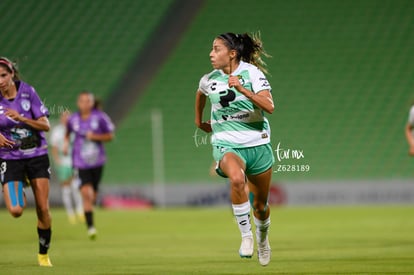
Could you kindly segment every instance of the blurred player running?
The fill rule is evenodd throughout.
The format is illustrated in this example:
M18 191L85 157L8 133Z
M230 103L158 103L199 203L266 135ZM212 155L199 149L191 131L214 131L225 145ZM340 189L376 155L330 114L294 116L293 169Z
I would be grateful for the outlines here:
M89 237L95 239L97 232L94 225L93 212L93 208L95 204L103 171L104 165L106 161L106 155L104 149L103 142L107 142L113 139L114 126L107 114L102 111L97 109L95 103L94 95L89 92L83 92L79 94L77 102L78 112L71 115L67 123L67 130L65 140L65 150L67 153L70 140L69 139L71 133L74 133L74 137L72 149L72 159L73 167L77 169L80 182L80 189L82 197L85 218Z
M63 152L65 144L64 144L66 132L66 125L70 112L65 110L60 116L60 120L58 124L52 128L50 137L51 153L57 177L61 185L62 195L62 200L70 223L74 224L78 221L83 222L85 221L81 195L79 190L78 177L74 177L72 165L72 160L70 155Z

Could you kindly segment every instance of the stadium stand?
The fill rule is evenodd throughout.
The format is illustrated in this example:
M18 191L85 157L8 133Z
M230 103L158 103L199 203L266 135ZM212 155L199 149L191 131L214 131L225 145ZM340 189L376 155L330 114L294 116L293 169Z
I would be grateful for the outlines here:
M413 88L414 55L409 50L414 43L412 32L414 5L411 0L383 1L330 1L326 0L308 1L263 1L230 0L224 5L219 0L208 0L178 45L124 120L117 127L117 139L107 146L109 158L104 181L111 184L146 183L153 181L151 112L155 109L162 110L164 122L165 175L167 182L184 183L212 181L222 182L207 175L212 161L210 145L204 143L204 135L194 139L196 129L193 122L194 96L200 77L211 70L208 57L213 37L224 32L261 31L265 48L274 57L267 60L271 73L270 79L277 110L269 117L272 127L272 144L286 149L303 151L305 158L284 160L275 164L310 165L310 172L275 173L275 180L384 179L411 178L414 161L408 157L403 130L414 95ZM49 105L73 107L74 98L78 91L87 88L106 98L160 19L171 1L118 1L114 8L111 1L27 1L23 3L6 0L0 4L7 9L0 21L7 28L2 37L1 54L18 60L25 79L34 85Z
M105 99L141 48L147 38L151 33L170 4L172 0L152 2L148 1L133 1L129 0L116 2L107 0L99 1L52 1L44 0L19 2L6 0L1 2L2 10L5 11L0 19L1 25L5 27L2 36L1 54L17 61L23 74L23 78L34 86L52 111L62 107L74 109L76 96L81 91L85 89L94 92L100 99Z
M145 145L151 138L149 113L152 108L159 108L164 112L165 168L167 181L182 182L209 180L208 168L212 160L209 145L195 146L193 137L194 133L193 116L194 94L200 77L211 70L208 58L212 40L216 34L229 31L239 32L261 30L265 46L273 56L268 62L272 75L270 79L276 104L276 111L270 118L272 126L274 148L280 142L285 149L301 149L306 157L300 160L284 160L280 164L309 164L311 171L306 173L287 173L275 174L275 180L305 180L403 178L412 177L411 160L408 156L403 131L412 95L413 80L409 73L413 71L413 56L408 53L414 38L411 34L413 4L409 1L260 1L253 4L249 1L228 1L224 6L218 1L208 1L204 9L195 20L180 44L132 111L128 119L121 127L126 140L128 132L133 132L135 126L141 130L135 135L129 135L130 145L139 159L138 164L128 169L140 179L152 179L151 147Z

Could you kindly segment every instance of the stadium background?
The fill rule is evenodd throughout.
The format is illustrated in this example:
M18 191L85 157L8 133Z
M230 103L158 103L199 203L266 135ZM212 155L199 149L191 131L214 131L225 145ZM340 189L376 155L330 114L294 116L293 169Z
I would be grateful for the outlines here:
M107 145L108 161L103 182L104 186L114 188L125 186L136 188L152 185L157 175L154 170L153 141L152 114L158 112L162 113L163 181L167 187L179 184L190 187L200 184L223 185L223 180L211 177L209 171L212 160L210 147L202 133L196 131L194 124L194 96L200 77L211 70L208 56L213 38L223 32L261 31L265 48L274 57L266 60L270 69L270 80L277 109L269 118L272 129L272 146L303 151L305 158L284 160L275 164L309 165L311 171L275 173L274 182L285 184L324 182L330 184L356 182L381 182L386 185L411 180L413 161L409 158L403 130L407 120L408 111L413 100L413 80L414 58L411 49L414 42L412 33L414 5L410 0L291 1L265 0L260 1L232 0L180 1L167 0L145 1L132 0L114 1L19 1L3 0L0 5L3 11L0 21L2 28L1 54L18 62L24 80L35 87L51 112L51 121L56 121L62 109L74 110L76 95L84 89L90 90L103 100L105 109L116 122L116 140Z

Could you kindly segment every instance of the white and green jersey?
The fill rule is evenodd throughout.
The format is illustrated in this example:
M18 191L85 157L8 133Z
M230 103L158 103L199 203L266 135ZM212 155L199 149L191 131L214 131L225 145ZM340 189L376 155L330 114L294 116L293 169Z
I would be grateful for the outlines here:
M244 148L270 143L270 127L268 121L264 116L263 110L256 106L246 97L234 88L229 88L228 83L228 76L221 70L215 70L210 73L203 76L200 81L199 90L209 97L212 106L211 111L211 122L213 131L212 140L212 145L233 148ZM271 90L271 87L264 74L254 65L241 61L237 69L232 75L237 75L242 85L247 89L255 93L265 90Z

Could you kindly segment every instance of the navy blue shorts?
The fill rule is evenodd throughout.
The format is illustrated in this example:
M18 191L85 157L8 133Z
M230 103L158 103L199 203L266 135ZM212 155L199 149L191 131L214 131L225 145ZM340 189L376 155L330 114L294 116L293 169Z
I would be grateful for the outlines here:
M103 171L103 166L98 166L100 167L85 169L78 169L78 176L80 180L80 186L86 185L87 184L91 184L95 192L97 192L102 177Z
M26 180L30 180L38 178L50 178L50 164L48 155L43 155L36 157L31 158L16 160L10 160L0 159L0 172L1 182L4 186L4 184L10 181L19 181L26 182Z

